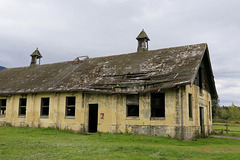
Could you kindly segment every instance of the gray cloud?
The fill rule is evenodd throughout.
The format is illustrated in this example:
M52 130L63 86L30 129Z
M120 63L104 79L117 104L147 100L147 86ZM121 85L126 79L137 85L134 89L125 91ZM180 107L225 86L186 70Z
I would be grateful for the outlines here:
M91 57L104 56L123 53L127 53L136 51L136 37L143 27L150 38L150 49L156 49L184 45L206 42L209 47L211 60L221 104L229 105L233 102L240 106L240 95L238 83L240 79L240 56L237 55L240 48L239 42L240 32L240 16L239 11L240 1L236 0L227 1L223 0L161 0L130 0L91 0L87 1L71 0L46 0L36 1L24 0L20 1L14 0L0 1L0 65L7 67L15 67L28 66L30 62L30 54L38 47L43 56L42 63L52 63L71 60L80 55L87 55Z

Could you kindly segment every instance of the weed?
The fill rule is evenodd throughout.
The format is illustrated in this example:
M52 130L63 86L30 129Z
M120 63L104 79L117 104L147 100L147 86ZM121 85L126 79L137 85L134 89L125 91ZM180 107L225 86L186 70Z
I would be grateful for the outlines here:
M127 134L129 134L129 130L127 126L126 125L125 132Z
M88 135L78 134L68 131L62 130L58 130L51 128L38 128L16 127L10 127L6 126L4 127L0 127L0 159L107 159L138 159L142 160L159 159L238 159L240 155L239 145L240 147L240 141L228 139L210 138L203 138L196 141L184 141L172 138L155 136L119 134L101 133ZM204 150L201 148L208 148L208 150ZM198 137L201 137L200 133Z
M193 139L194 140L196 140L202 138L209 138L209 135L204 133L200 133L199 130L197 130L195 131L195 135Z

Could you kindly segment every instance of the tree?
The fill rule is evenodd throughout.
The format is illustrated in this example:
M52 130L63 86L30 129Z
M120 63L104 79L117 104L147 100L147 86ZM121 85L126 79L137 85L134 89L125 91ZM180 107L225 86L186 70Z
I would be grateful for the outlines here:
M220 108L219 104L220 100L218 99L214 100L213 98L212 103L212 115L213 119L217 117L215 116L220 116L216 114L219 114L216 112L220 111L217 109Z
M235 121L240 120L240 108L235 105L234 104L233 102L232 105L228 107L229 112L231 116L230 119Z

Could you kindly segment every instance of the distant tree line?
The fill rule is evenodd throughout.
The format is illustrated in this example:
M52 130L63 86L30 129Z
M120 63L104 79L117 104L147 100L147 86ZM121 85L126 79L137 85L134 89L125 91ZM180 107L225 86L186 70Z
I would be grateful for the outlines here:
M231 106L219 106L219 101L216 102L213 102L213 107L212 112L214 121L223 122L231 121L232 122L236 122L240 123L240 107L236 106L233 102Z

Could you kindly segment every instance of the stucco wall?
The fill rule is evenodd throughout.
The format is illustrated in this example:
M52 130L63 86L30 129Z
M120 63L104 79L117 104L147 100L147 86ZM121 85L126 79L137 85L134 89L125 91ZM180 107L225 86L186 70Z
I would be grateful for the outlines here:
M139 117L126 117L126 95L101 94L85 93L78 92L70 93L54 93L38 94L18 95L14 95L7 97L0 97L0 99L5 98L7 99L6 116L0 116L0 124L3 125L6 123L16 126L43 127L52 127L62 129L68 129L80 132L84 132L88 131L88 126L89 104L98 104L98 132L108 132L112 133L121 132L128 132L136 134L158 135L176 137L184 139L189 139L193 137L196 131L200 132L199 107L204 107L204 119L205 133L211 132L212 128L212 118L209 119L209 101L211 104L211 97L209 93L203 90L201 95L198 87L194 85L192 86L188 85L186 86L170 89L163 91L165 94L165 118L151 118L151 98L150 93L142 94L139 95ZM66 97L70 96L75 96L76 98L75 117L66 117L65 113L66 107ZM50 98L49 117L40 117L41 99L41 98L48 97ZM19 108L19 98L27 97L26 116L18 116ZM193 118L189 118L188 99L188 94L192 93L193 103ZM99 114L104 114L104 118L102 120Z

